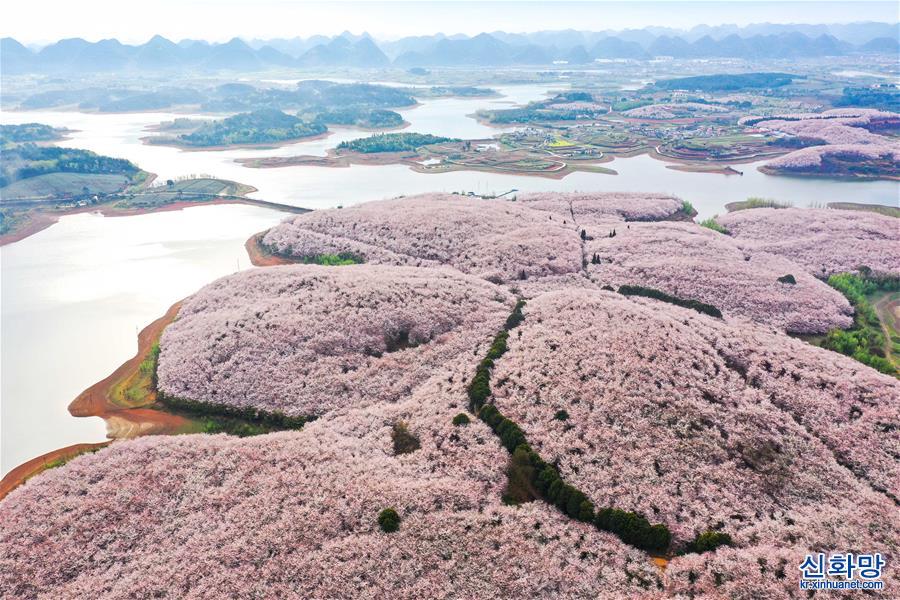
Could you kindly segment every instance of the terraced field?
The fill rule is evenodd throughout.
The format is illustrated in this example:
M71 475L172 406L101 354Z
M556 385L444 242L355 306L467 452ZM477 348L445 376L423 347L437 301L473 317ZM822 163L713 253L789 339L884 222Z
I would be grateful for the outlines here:
M5 201L23 200L34 201L57 201L63 198L78 196L84 196L95 193L106 194L122 191L131 182L127 176L119 174L50 173L17 181L0 189L0 200Z

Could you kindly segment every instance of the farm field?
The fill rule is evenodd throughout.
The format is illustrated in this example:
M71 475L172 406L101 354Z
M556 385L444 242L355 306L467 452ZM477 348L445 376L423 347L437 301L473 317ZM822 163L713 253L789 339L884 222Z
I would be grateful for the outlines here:
M62 173L50 173L16 181L0 189L0 202L19 200L51 202L74 197L85 197L94 194L110 194L123 191L131 182L130 178L124 175L110 174Z

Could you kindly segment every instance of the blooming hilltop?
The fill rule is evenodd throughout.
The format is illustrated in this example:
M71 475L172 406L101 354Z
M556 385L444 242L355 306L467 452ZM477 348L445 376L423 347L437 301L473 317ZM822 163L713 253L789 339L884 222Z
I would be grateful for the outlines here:
M846 356L791 338L786 332L820 334L856 326L855 304L821 278L849 271L889 278L898 274L898 229L892 218L852 211L752 209L719 217L719 232L691 223L691 206L670 195L539 193L507 200L431 194L293 216L257 239L281 261L302 263L244 271L212 282L187 299L161 337L153 379L162 402L251 418L294 419L303 429L242 438L220 435L157 436L119 442L34 478L0 503L0 588L8 598L133 597L292 597L343 598L642 598L797 597L803 558L826 547L878 553L891 566L898 556L900 382ZM889 566L874 597L889 597L900 581Z
M503 321L513 304L512 295L483 281L446 269L421 269L385 266L351 266L336 268L307 265L294 265L242 272L209 284L185 303L177 319L162 336L158 372L159 389L167 395L183 399L280 412L293 416L318 415L341 407L388 401L414 389L436 366L473 351L478 339L486 341Z
M802 266L808 273L818 276L826 276L842 272L855 272L864 266L880 273L900 275L900 230L895 219L869 212L823 209L781 209L762 208L735 212L717 218L718 222L726 228L739 247L750 253L764 252L780 255Z
M882 175L900 177L900 170L897 165L900 160L900 146L895 138L879 135L877 131L896 128L900 122L900 114L870 109L835 109L817 113L780 115L771 119L748 116L741 121L746 124L755 123L757 128L778 132L821 143L794 151L768 162L765 167L770 170L791 173L813 173L826 174L839 172L842 163L849 163L849 172L859 176L872 175L864 168L857 168L858 163L869 161L886 163Z

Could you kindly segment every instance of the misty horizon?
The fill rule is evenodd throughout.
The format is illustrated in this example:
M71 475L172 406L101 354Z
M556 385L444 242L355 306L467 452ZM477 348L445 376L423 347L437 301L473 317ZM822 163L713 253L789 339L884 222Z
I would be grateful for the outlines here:
M795 26L879 23L898 24L896 6L893 2L838 3L834 2L633 2L558 2L550 8L540 3L522 2L463 3L462 7L440 2L409 3L405 2L372 3L362 2L263 2L246 11L240 3L226 1L215 4L215 19L209 19L210 9L203 3L184 6L167 0L157 3L155 12L143 15L137 24L127 8L102 0L89 0L74 7L64 4L53 9L58 18L49 23L45 20L46 5L16 5L9 8L0 30L0 37L12 37L26 45L39 47L63 39L79 37L91 42L113 38L127 44L141 44L158 34L171 40L200 39L216 44L237 37L244 39L288 39L339 35L344 32L367 33L377 40L390 41L417 35L472 36L482 32L532 33L540 31L616 31L655 28L688 32L694 27L745 27L765 24ZM105 14L102 21L87 16L99 13ZM428 28L429 23L440 23L440 27Z
M858 21L834 23L815 22L803 23L775 23L766 21L739 25L734 23L708 24L699 24L685 28L669 27L658 25L612 29L569 28L561 29L542 29L530 31L516 31L500 29L486 30L468 34L461 32L449 33L442 31L421 34L417 36L380 36L365 30L356 31L344 30L338 33L316 33L286 37L275 36L267 37L236 35L229 38L211 39L196 37L174 38L161 33L155 33L142 40L130 40L114 36L101 38L92 38L81 36L75 36L37 42L28 42L14 35L5 35L1 37L14 39L33 51L39 51L46 47L65 40L80 39L90 43L95 43L113 40L128 46L140 46L160 38L179 44L194 42L206 43L210 45L222 45L238 39L254 47L273 41L307 41L317 39L332 39L340 37L355 39L369 38L378 43L388 43L416 37L432 37L442 39L469 39L482 35L528 35L548 33L563 33L567 32L608 36L644 31L656 36L709 35L715 39L734 33L749 35L749 29L772 26L792 30L815 27L885 25L900 28L900 22L878 21ZM716 34L708 33L715 30Z

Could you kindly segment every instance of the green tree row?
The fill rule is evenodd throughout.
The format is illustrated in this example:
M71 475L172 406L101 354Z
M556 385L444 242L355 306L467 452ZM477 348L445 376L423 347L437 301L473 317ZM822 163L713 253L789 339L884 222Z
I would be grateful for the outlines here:
M880 291L892 292L900 290L900 276L876 276L869 269L861 268L859 274L847 273L836 274L829 277L828 284L842 293L848 300L855 310L853 326L849 330L833 329L826 336L822 343L823 347L846 355L883 373L897 376L898 370L885 353L886 341L880 320L868 297Z
M647 297L659 300L679 306L691 309L714 317L721 318L722 314L720 310L712 305L695 300L683 299L666 293L656 289L641 286L623 285L618 290L619 293L627 296L640 296Z
M529 445L524 431L514 422L503 415L495 405L486 402L490 396L490 378L494 362L508 351L509 332L523 322L525 301L519 300L502 329L495 337L485 357L479 364L468 388L470 409L498 435L503 446L512 454L508 490L512 487L512 479L516 478L515 486L518 491L509 499L515 501L515 496L521 496L523 488L551 504L573 519L592 524L599 529L617 535L623 542L648 552L665 553L671 545L672 534L664 524L651 524L647 518L639 513L608 507L597 510L584 492L564 481L555 465L546 462ZM723 545L731 545L732 541L727 533L709 530L698 534L684 549L688 552L706 552ZM461 414L453 418L454 425L463 425L469 421Z
M384 133L342 142L337 146L337 150L347 150L360 153L402 152L415 150L421 147L434 144L460 141L459 139L416 133Z

